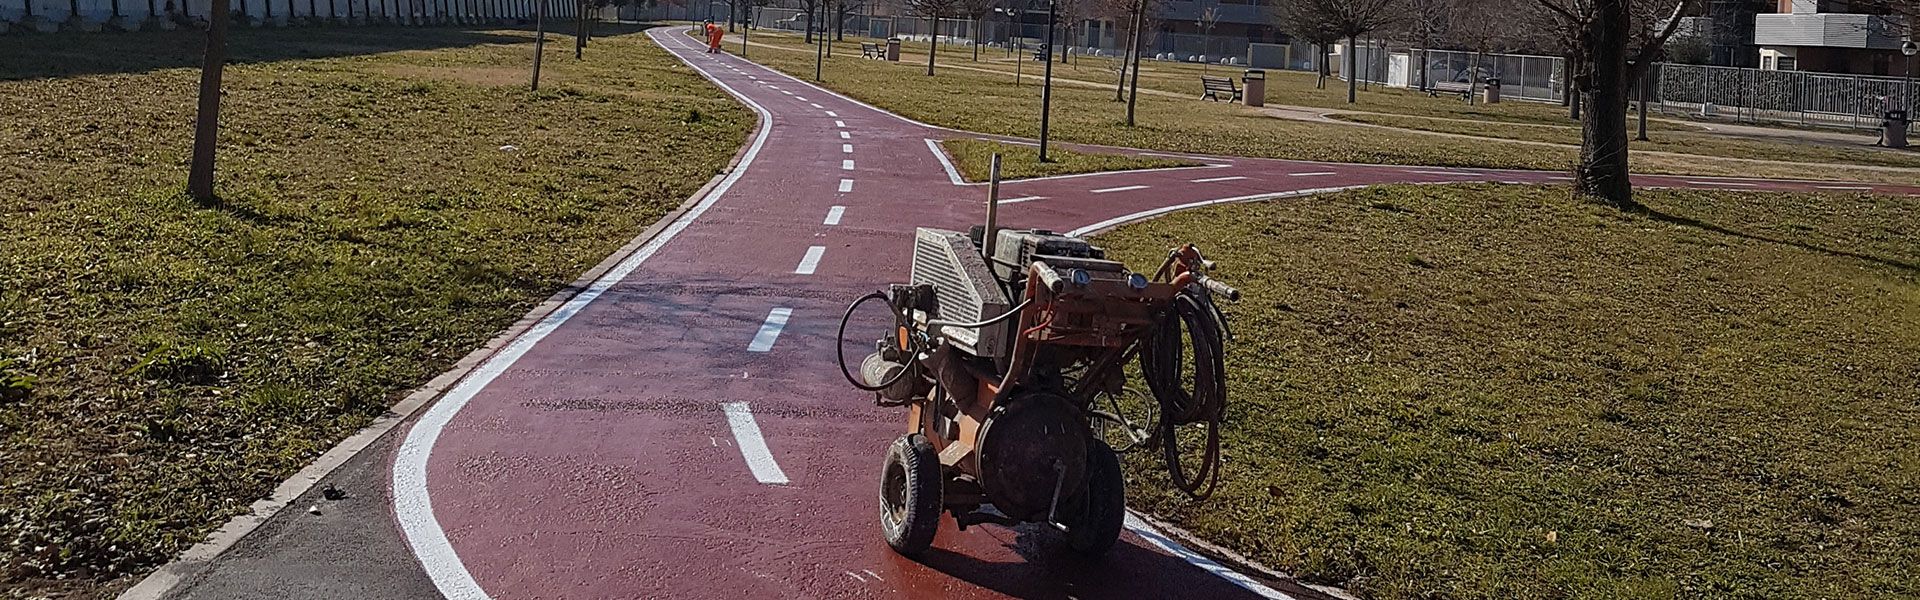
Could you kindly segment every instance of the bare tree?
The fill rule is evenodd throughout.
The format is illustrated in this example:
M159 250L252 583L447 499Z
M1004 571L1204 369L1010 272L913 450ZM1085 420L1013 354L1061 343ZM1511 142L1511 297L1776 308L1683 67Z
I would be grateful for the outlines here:
M1001 0L959 0L957 4L961 13L972 21L973 33L973 61L979 61L980 48L983 42L983 26L986 21L1001 5Z
M1681 17L1696 9L1697 0L1534 0L1559 33L1572 60L1568 64L1573 85L1586 109L1581 116L1583 140L1575 176L1575 193L1624 209L1640 207L1632 198L1626 119L1629 83L1642 77L1667 41L1677 30Z
M929 19L932 26L926 75L930 76L934 75L935 61L937 53L940 21L945 16L960 14L959 4L961 0L904 0L907 9L912 14Z
M1201 31L1205 46L1203 50L1203 75L1209 71L1210 57L1212 33L1220 18L1219 9L1219 0L1201 0L1201 9L1195 23L1197 28Z
M1456 6L1465 2L1482 1L1487 0L1406 0L1404 4L1407 18L1402 21L1402 36L1413 49L1409 53L1413 77L1411 82L1415 89L1425 90L1429 88L1428 73L1431 61L1427 51L1440 44L1450 30Z
M835 40L844 42L845 24L855 12L864 9L867 0L837 0L835 4Z
M212 201L215 197L214 181L216 145L223 72L226 59L226 36L230 12L228 0L212 0L199 89L197 118L188 188L190 195L199 201Z
M1356 37L1391 27L1405 17L1403 0L1292 0L1281 11L1287 29L1297 36L1322 45L1323 76L1326 44L1344 39L1349 44L1345 53L1347 60L1343 72L1348 82L1348 103L1356 103L1358 91Z
M1132 51L1133 55L1125 122L1129 128L1136 124L1135 116L1139 89L1138 83L1139 79L1140 63L1145 47L1152 42L1157 30L1159 5L1156 0L1138 0L1135 15L1136 26Z

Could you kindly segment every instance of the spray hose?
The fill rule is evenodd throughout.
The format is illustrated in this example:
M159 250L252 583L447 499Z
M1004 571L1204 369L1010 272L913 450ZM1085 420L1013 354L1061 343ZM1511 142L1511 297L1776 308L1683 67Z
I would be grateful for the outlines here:
M1213 492L1220 474L1220 429L1226 403L1224 338L1227 334L1224 316L1215 305L1207 288L1194 284L1179 292L1157 326L1143 340L1139 358L1142 373L1152 394L1160 405L1159 422L1146 446L1160 445L1171 480L1177 488L1195 499L1205 499ZM1183 465L1181 443L1177 434L1181 426L1198 426L1206 431L1198 465ZM1192 388L1186 387L1190 368Z

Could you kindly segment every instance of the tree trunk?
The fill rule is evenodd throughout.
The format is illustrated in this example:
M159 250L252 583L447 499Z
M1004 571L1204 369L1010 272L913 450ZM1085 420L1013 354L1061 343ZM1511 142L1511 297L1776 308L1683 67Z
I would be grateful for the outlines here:
M1352 104L1357 103L1357 89L1358 81L1356 76L1357 66L1356 38L1350 36L1347 41L1346 62L1343 74L1348 82L1347 97L1347 103Z
M214 185L216 144L224 63L226 59L226 35L230 13L228 0L212 0L199 92L195 135L188 187L190 195L201 202L215 199Z
M1576 78L1580 91L1578 103L1587 105L1581 119L1583 134L1580 162L1575 172L1577 192L1620 208L1635 207L1629 175L1629 155L1626 118L1628 70L1626 51L1629 40L1630 17L1627 0L1595 0L1593 17L1585 24L1583 33L1584 53L1592 62L1582 67L1584 77Z
M544 50L544 18L548 0L533 0L535 3L536 36L534 61L530 89L537 92L538 88Z
M1328 45L1324 44L1316 44L1318 57L1316 89L1325 89L1328 80L1330 76L1330 49Z
M1117 78L1115 102L1125 101L1125 91L1128 74L1131 63L1139 52L1138 45L1141 23L1141 11L1136 10L1132 12L1127 44L1123 52L1121 67Z
M1143 57L1142 45L1146 36L1143 31L1140 35L1135 36L1133 51L1134 56L1131 76L1130 91L1127 102L1126 123L1128 127L1135 126L1136 122L1135 118L1138 93L1138 80L1140 68L1140 62ZM1141 0L1135 7L1144 13L1145 0Z
M929 76L934 76L935 59L937 52L939 18L937 14L931 18L932 25L931 30L928 65L926 75Z
M576 0L575 4L576 8L576 27L575 54L576 60L582 59L584 48L586 44L586 30L585 3L580 1Z

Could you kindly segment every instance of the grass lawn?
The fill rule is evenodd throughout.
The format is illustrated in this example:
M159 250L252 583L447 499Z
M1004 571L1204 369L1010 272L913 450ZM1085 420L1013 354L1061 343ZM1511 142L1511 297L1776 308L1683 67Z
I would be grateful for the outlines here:
M991 156L996 153L1002 154L1001 176L1003 180L1113 171L1198 166L1204 163L1183 159L1080 152L1049 147L1049 162L1039 162L1038 147L979 139L953 139L940 142L964 179L975 182L990 181Z
M1632 141L1632 149L1640 150L1799 162L1825 162L1910 168L1920 168L1920 153L1864 148L1850 148L1827 145L1770 143L1702 133L1657 132L1650 129L1648 142ZM1355 122L1402 128L1498 138L1570 144L1580 144L1581 132L1577 126L1553 127L1366 114L1347 114L1334 117Z
M1136 127L1124 126L1124 104L1115 101L1112 87L1054 86L1052 134L1059 141L1147 148L1168 151L1307 160L1465 167L1569 170L1576 160L1577 150L1488 140L1445 138L1411 130L1401 131L1279 119L1239 105L1198 101L1189 96L1140 95ZM936 125L993 134L1037 138L1040 88L1029 72L1026 85L1015 85L1011 63L988 68L990 52L974 63L970 48L943 46L934 77L924 76L926 54L908 51L899 64L860 58L857 40L838 43L826 66L823 85L866 102ZM1908 172L1853 168L1843 165L1815 168L1725 160L1705 150L1701 156L1634 156L1635 170L1648 173L1853 180L1893 183L1920 183L1920 170ZM797 34L753 32L749 58L795 76L811 80L815 53ZM1515 102L1486 107L1417 112L1456 118L1480 118L1506 114L1516 122L1568 123L1563 117L1534 117L1549 106L1524 107ZM1381 91L1381 95L1423 105L1449 101L1396 91ZM1402 105L1372 104L1360 108L1401 110ZM1161 65L1169 69L1198 68L1194 65Z
M423 28L240 29L234 30L222 116L219 201L201 204L183 196L201 35L191 32L0 37L0 98L8 122L0 131L0 370L0 597L106 594L193 543L347 434L360 427L638 234L723 169L753 125L754 117L630 27L594 42L586 62L575 62L560 35L549 42L541 93L524 88L532 51L530 32Z
M1672 191L1639 192L1658 217L1631 215L1571 200L1566 188L1469 185L1385 187L1312 198L1194 210L1122 228L1099 241L1128 264L1154 264L1174 241L1196 241L1247 298L1229 309L1238 341L1229 345L1230 398L1222 491L1204 504L1169 495L1154 457L1130 456L1131 504L1305 579L1344 585L1368 598L1914 598L1920 592L1920 386L1920 238L1920 199L1895 197Z

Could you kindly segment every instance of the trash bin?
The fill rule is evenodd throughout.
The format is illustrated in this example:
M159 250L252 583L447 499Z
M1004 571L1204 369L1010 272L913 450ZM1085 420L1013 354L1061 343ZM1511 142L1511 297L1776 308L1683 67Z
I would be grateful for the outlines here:
M1501 81L1497 78L1490 78L1485 81L1484 88L1484 97L1483 99L1485 104L1497 104L1501 102Z
M1909 125L1909 116L1906 110L1890 110L1885 113L1885 119L1883 123L1883 138L1884 146L1890 148L1904 148L1908 146L1907 137Z
M887 61L896 62L900 61L901 40L897 38L889 38L886 45L885 58Z
M1264 105L1264 93L1265 81L1264 69L1247 69L1243 76L1244 87L1243 92L1243 100L1245 105L1251 107L1259 107Z

